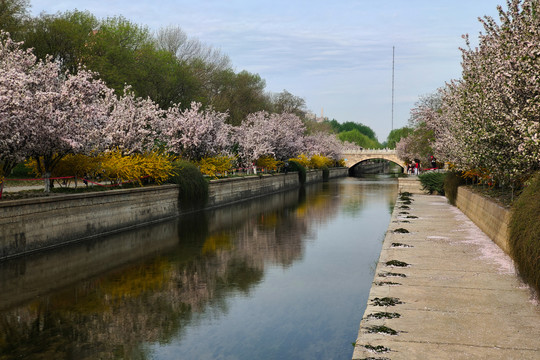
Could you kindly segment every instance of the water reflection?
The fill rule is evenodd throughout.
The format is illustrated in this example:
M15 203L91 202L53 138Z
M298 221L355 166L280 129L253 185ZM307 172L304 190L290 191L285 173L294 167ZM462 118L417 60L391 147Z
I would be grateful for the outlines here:
M380 250L380 235L384 233L389 221L388 206L395 201L396 187L392 182L364 182L353 178L306 187L302 192L292 191L183 218L26 258L3 263L0 267L0 309L4 309L0 314L0 359L26 358L31 359L216 359L349 358L360 319L372 276L367 270Z

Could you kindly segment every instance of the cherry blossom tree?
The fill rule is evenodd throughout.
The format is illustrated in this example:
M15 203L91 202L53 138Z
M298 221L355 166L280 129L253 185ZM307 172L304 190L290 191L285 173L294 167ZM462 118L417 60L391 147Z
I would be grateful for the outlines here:
M264 111L249 114L237 129L235 135L238 146L238 154L240 162L247 167L258 159L264 156L271 156L278 160L282 161L300 154L304 148L304 138L305 126L297 115L287 113L279 114L270 114Z
M348 149L362 149L357 145L349 142L343 143L335 136L337 135L324 132L318 132L314 134L306 136L304 140L305 146L305 151L309 156L318 155L322 155L335 160L340 160L340 156L345 148Z
M12 42L4 32L1 39L1 58L0 95L2 99L0 119L3 131L0 139L1 155L4 171L8 170L15 163L26 157L34 157L38 162L38 168L42 169L45 180L45 190L48 191L50 173L62 158L69 153L87 153L97 148L101 140L101 131L108 118L108 100L112 95L112 91L101 81L95 79L97 74L81 69L75 75L61 72L59 66L48 58L38 62L30 51L22 51L19 44Z
M109 149L119 149L123 154L127 155L135 153L142 153L153 150L155 147L164 144L164 139L165 111L161 110L150 98L145 99L135 96L128 85L124 90L124 95L118 98L112 97L109 105L112 109L109 117L104 127L103 136L104 141Z
M239 127L234 128L234 136L235 140L238 145L238 160L241 165L246 166L250 166L258 159L264 156L274 156L270 133L266 127L267 123L267 112L258 112L248 115L247 119L244 119Z
M304 139L305 127L300 118L296 115L292 113L282 113L280 114L274 113L269 115L268 119L269 131L271 139L271 145L273 148L274 157L278 160L282 161L297 155L301 153L304 146Z
M409 120L409 126L413 129L411 134L401 139L396 145L397 156L406 161L419 161L427 166L431 155L435 155L433 147L438 133L442 130L439 123L440 119L441 95L439 91L432 94L423 96L415 103L415 107L411 111L411 116Z
M30 50L22 50L20 47L21 43L14 42L6 32L0 32L0 146L0 180L3 175L9 175L12 169L16 164L24 159L26 155L26 150L25 146L29 132L28 125L25 121L27 96L29 95L27 89L31 88L33 81L32 70L36 63L36 59L33 55Z
M540 168L540 20L539 11L540 5L537 1L525 0L507 0L508 10L498 7L500 24L490 17L480 18L486 33L479 36L479 46L473 50L470 46L469 39L465 36L467 47L463 50L462 79L451 83L444 92L441 121L452 134L455 141L450 149L455 152L453 160L460 169L473 168L486 168L499 183L513 186L535 170ZM440 136L444 140L436 146L441 149L449 145L448 138ZM455 156L458 149L462 156Z
M81 70L75 75L68 74L64 81L58 66L53 63L45 63L43 72L39 73L37 88L29 101L27 121L31 127L31 131L26 148L29 156L35 158L43 172L43 176L47 179L54 168L63 157L70 153L84 153L88 154L99 148L102 140L102 130L109 116L107 98L113 96L112 90L107 87L102 81L94 79L95 74L87 71ZM46 192L48 189L48 181L46 181Z
M439 160L450 162L460 171L475 170L505 186L513 187L520 186L526 178L540 167L540 2L529 0L507 0L507 11L498 6L500 24L490 17L480 19L485 31L479 37L479 47L471 48L468 36L464 36L466 47L462 49L462 78L448 83L440 89L433 100L420 102L411 112L413 125L424 128L433 133L433 141L429 142ZM414 156L415 136L408 136L397 145L398 155L403 158Z
M169 149L177 154L181 155L189 160L199 160L204 157L215 156L221 154L228 154L230 148L232 144L232 127L225 123L228 116L227 113L218 112L210 108L203 110L202 103L192 102L190 108L183 110L177 105L168 109L166 116L164 135L166 136Z

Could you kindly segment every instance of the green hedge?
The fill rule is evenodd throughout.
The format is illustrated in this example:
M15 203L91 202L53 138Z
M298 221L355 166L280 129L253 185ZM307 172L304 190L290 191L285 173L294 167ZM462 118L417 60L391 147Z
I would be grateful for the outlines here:
M443 187L445 195L449 201L449 203L455 206L456 204L458 188L461 185L465 184L464 180L461 173L452 171L447 172L444 180Z
M20 163L15 166L11 172L11 174L6 174L7 179L8 178L16 178L14 179L21 178L25 179L29 178L33 178L35 176L30 172L32 171L23 164L25 163Z
M534 288L540 296L540 172L538 172L529 180L528 184L514 204L510 222L509 241L511 254L517 266L519 272L524 281Z
M289 166L288 171L297 171L299 176L299 181L301 185L306 184L307 174L306 168L299 163L293 160L289 160Z
M418 176L419 179L422 185L423 190L428 191L430 194L437 193L444 196L444 180L446 176L446 172L429 171Z
M180 160L174 162L174 174L169 179L170 183L178 184L180 188L179 195L179 201L182 208L199 208L204 206L208 199L208 183L196 165L187 161Z

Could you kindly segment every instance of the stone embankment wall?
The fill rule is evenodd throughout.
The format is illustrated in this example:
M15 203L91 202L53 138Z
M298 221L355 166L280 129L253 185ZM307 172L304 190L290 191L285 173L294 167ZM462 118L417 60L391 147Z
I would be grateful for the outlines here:
M144 223L148 223L179 214L178 195L178 188L175 184L143 188L123 189L106 192L53 196L42 198L8 201L0 203L0 259L62 244L97 235L129 228Z
M177 216L185 212L178 200L179 193L177 185L164 185L160 186L81 194L63 195L51 197L0 202L0 260L3 259L115 232ZM219 180L210 182L208 207L215 207L245 200L252 198L299 187L298 173L256 176L255 177ZM323 181L323 171L308 171L307 182ZM347 176L347 168L330 170L330 178Z
M411 193L412 194L426 194L426 193L422 188L421 181L417 178L419 177L414 176L415 177L398 178L398 188L400 193L407 192Z
M225 205L269 194L299 186L298 177L298 173L288 173L290 174L270 175L264 175L260 177L254 177L232 178L214 180L210 183L209 190L209 198L207 204L208 208Z
M480 195L475 193L466 187L459 187L456 202L456 206L468 217L506 253L509 254L509 247L508 240L509 238L508 229L511 213L509 209L505 208L490 200Z

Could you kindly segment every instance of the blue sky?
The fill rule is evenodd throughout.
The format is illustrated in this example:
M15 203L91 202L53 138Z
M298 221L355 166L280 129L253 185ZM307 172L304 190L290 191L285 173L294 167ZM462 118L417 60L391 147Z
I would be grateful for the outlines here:
M53 13L76 9L89 11L99 18L121 15L135 23L148 26L152 31L170 25L179 25L189 36L197 38L206 44L219 49L230 57L236 71L246 70L260 75L266 82L268 92L280 92L286 90L305 99L308 109L320 116L322 108L325 116L340 122L351 121L366 124L375 131L380 141L385 141L392 125L392 47L395 46L395 78L394 129L407 125L411 108L420 96L429 94L461 74L461 55L459 48L465 45L462 35L469 34L474 44L482 27L477 18L487 15L497 18L497 5L505 5L507 0L309 0L275 0L269 1L247 0L156 0L152 1L132 0L85 1L31 0L31 14L36 15L42 12Z

